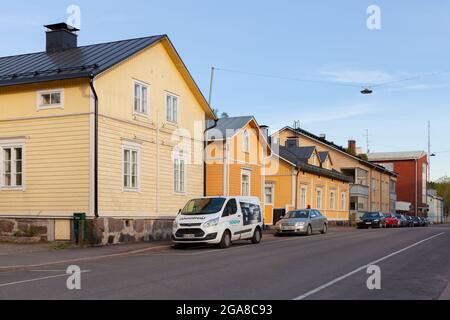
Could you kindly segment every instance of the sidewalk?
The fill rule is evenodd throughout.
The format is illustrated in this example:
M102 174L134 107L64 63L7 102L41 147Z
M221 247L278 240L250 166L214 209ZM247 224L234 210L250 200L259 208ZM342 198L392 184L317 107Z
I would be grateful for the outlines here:
M161 250L169 248L172 242L167 242L137 243L111 246L83 248L73 247L65 249L55 249L55 245L46 243L29 245L24 245L4 243L0 243L0 272L27 268L40 267L55 264L66 264L84 261L109 258L154 250Z

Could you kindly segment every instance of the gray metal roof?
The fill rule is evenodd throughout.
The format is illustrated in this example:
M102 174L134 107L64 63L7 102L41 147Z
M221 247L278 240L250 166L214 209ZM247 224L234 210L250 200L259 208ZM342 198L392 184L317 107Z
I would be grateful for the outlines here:
M5 57L0 57L0 86L6 86L47 81L86 77L90 75L97 75L118 63L166 37L165 35L158 35L149 37L119 41L78 47L61 52L53 53L42 52Z
M303 162L307 162L311 157L314 152L315 148L314 146L305 146L301 147L285 147L289 152L295 155L297 159L301 160Z
M325 160L326 160L329 155L329 152L327 151L321 151L319 152L318 153L319 157L322 164Z
M423 151L410 151L408 152L392 152L376 153L372 153L368 154L368 157L369 161L381 161L402 160L414 160L419 159L428 155Z
M353 182L352 177L347 176L339 172L334 170L330 170L305 163L302 158L298 158L295 154L291 152L291 149L284 146L278 145L272 145L272 152L279 155L282 158L292 163L298 168L303 171L330 178L351 183Z
M231 138L233 136L248 123L255 118L252 116L241 116L243 117L238 117L222 118L217 121L216 126L212 128L207 131L207 140L219 140L227 138Z

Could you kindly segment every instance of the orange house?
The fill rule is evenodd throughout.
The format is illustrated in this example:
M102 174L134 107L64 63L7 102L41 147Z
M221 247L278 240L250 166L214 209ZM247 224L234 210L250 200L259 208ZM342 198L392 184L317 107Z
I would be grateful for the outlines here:
M221 118L207 132L207 143L205 160L206 162L206 196L251 196L258 197L261 203L265 216L272 217L272 205L266 206L264 196L265 179L264 174L265 162L270 154L270 149L267 139L267 130L265 126L260 127L253 116Z
M273 215L266 217L266 224L273 224L277 222L281 215L291 210L308 208L320 210L326 216L330 222L347 222L349 218L349 184L352 179L333 169L333 162L328 152L319 152L315 146L299 146L297 137L289 137L285 145L271 144L271 159L267 164L265 172L266 196L266 202L270 202L274 208Z

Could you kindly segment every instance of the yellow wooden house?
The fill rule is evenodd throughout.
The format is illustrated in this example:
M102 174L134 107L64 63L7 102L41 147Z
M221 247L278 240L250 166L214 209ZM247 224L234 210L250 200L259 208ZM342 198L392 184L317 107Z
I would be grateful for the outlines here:
M48 240L69 240L73 235L71 220L74 213L85 213L88 220L88 237L95 245L170 236L172 219L189 198L202 196L204 192L204 134L207 121L216 118L168 37L164 35L84 46L77 46L77 29L62 23L48 26L46 50L38 53L0 58L0 236L21 233L28 235L37 234Z

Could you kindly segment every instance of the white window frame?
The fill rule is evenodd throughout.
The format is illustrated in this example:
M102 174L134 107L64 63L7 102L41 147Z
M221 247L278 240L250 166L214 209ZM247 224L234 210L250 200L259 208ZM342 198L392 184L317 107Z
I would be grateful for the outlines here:
M172 168L173 176L172 180L173 182L173 192L176 194L186 194L187 192L187 180L186 182L187 175L186 154L185 156L184 152L180 151L173 154ZM177 170L176 166L176 162L178 162L180 166L179 169L178 178L178 182L176 179ZM181 176L181 160L183 164L183 171Z
M166 92L165 97L166 121L173 124L177 124L179 123L180 109L180 97L177 95L170 92ZM176 99L177 102L175 115L174 117L173 107L173 103L172 106L171 113L169 113L169 107L168 100L169 98Z
M0 190L12 190L25 191L25 144L22 142L4 142L4 143L0 140L0 182ZM22 160L21 158L22 166L22 184L18 186L15 184L17 183L16 178L16 168L13 158L13 154L11 154L11 182L15 182L10 184L12 185L6 187L4 177L4 149L14 149L19 147L22 151Z
M322 209L323 197L323 193L322 188L317 188L316 191L316 209L318 209L318 210ZM320 202L318 201L319 199L319 192L320 194Z
M347 210L347 194L346 192L342 192L341 197L341 203L342 209L343 211Z
M251 171L247 170L242 170L241 173L240 185L241 193L240 191L241 196L251 196ZM243 190L243 177L246 176L248 177L248 194L246 195L244 195Z
M250 135L248 130L246 128L243 132L243 151L247 153L251 152L250 151Z
M150 85L144 82L134 79L133 78L132 85L132 106L133 114L135 115L139 115L148 116L150 113ZM135 89L136 85L140 86L140 90L139 91L140 97L139 110L136 110L135 107L136 93ZM147 93L145 97L146 99L146 109L144 112L143 107L143 99L144 97L143 92L143 88L147 89Z
M331 190L330 193L330 210L335 210L335 205L336 199L335 197L336 195L334 190Z
M36 97L36 107L37 111L43 110L54 109L64 109L64 89L54 89L50 90L38 91ZM43 104L42 96L48 94L54 94L59 92L60 96L60 103L54 104Z
M265 183L264 194L264 200L266 204L274 205L274 197L275 193L274 192L275 188L274 183L270 183ZM270 202L266 202L267 199L266 194L267 196L266 189L269 188L270 188L270 196L271 200Z
M306 189L309 188L305 185L301 185L300 190L300 208L302 209L306 209L307 205L307 194L308 190Z
M141 174L141 145L138 143L128 141L124 141L122 145L122 153L121 157L122 161L121 163L122 169L121 181L122 187L123 192L140 192ZM125 151L130 151L130 162L129 166L130 186L125 186L125 180L124 182L125 172ZM132 185L132 156L133 152L137 152L137 166L136 185L134 188Z

